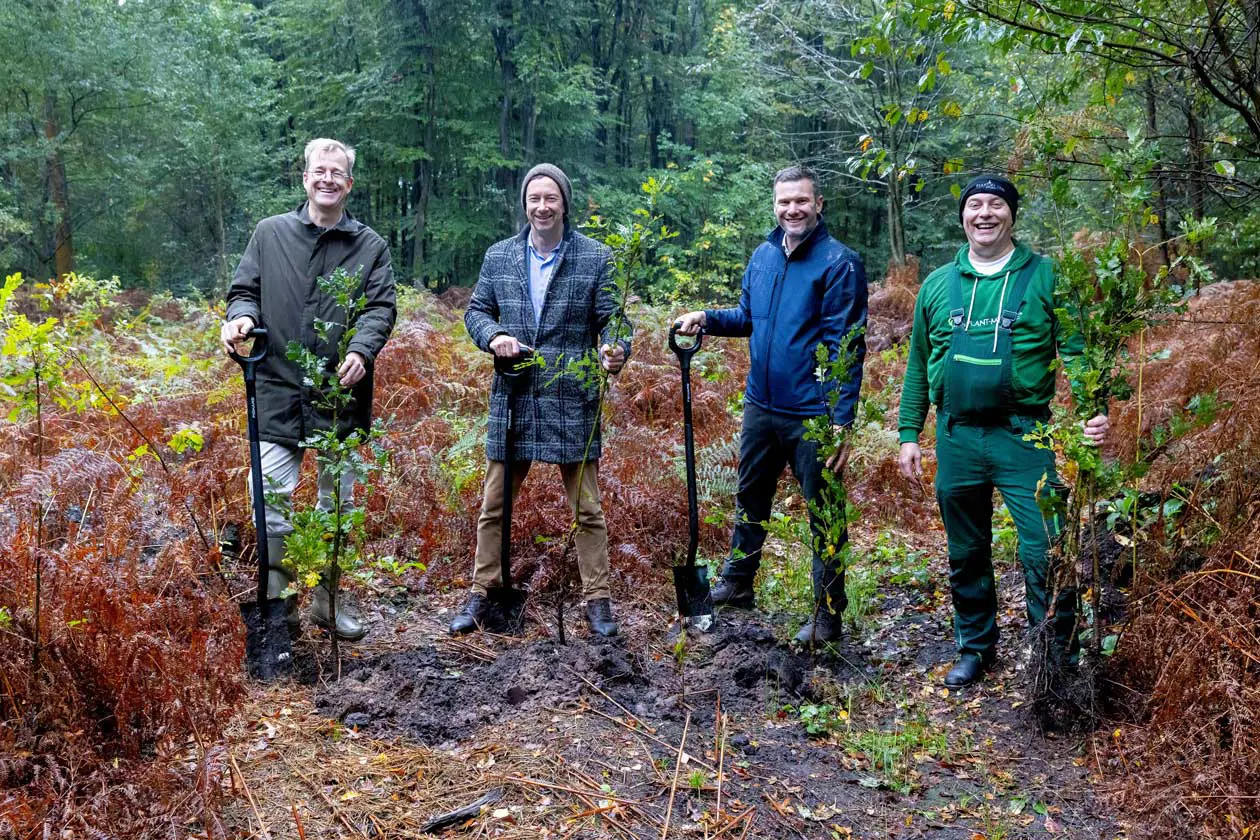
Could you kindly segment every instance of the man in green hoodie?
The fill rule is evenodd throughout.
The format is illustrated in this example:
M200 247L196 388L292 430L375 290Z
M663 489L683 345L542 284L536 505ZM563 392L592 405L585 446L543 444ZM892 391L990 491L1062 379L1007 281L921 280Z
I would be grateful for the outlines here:
M1052 263L1012 238L1020 194L1006 178L988 175L975 178L961 194L959 214L968 241L950 262L927 277L918 295L899 418L900 470L909 479L922 474L920 436L930 403L936 406L936 494L947 535L958 660L945 679L946 686L960 687L976 681L993 662L998 637L996 588L991 560L993 489L999 489L1016 526L1026 588L1026 603L1030 630L1044 623L1048 612L1047 563L1048 548L1063 526L1059 517L1043 518L1037 495L1063 492L1050 450L1040 449L1023 437L1048 416L1055 389L1055 355L1078 356L1083 349L1079 335L1064 341L1055 313L1055 280ZM1062 591L1055 607L1053 643L1058 654L1074 655L1075 592ZM1110 423L1103 414L1086 421L1084 435L1096 445L1103 442Z

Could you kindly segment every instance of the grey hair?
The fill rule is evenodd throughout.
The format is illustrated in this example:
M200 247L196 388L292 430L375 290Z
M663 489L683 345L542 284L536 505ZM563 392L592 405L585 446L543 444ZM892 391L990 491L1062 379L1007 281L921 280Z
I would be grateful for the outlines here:
M797 165L792 165L779 170L775 175L773 181L773 186L783 183L807 180L811 182L815 198L821 197L821 184L817 175L812 169Z
M347 175L353 178L353 170L356 158L356 153L354 148L338 140L327 138L317 138L310 141L306 146L304 152L305 167L309 167L312 156L317 152L341 151L347 159L348 167Z

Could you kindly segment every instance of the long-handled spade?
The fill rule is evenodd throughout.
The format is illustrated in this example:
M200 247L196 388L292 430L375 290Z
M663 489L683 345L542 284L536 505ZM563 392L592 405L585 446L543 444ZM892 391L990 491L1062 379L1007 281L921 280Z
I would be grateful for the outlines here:
M520 355L510 357L495 356L495 372L501 376L507 392L507 414L506 418L500 555L501 559L501 581L498 586L490 587L487 594L490 603L498 609L504 632L518 636L523 630L527 590L513 586L510 561L513 500L512 493L514 474L517 395L527 389L534 364L534 350L522 346Z
M247 425L250 451L251 487L258 560L256 599L240 605L247 630L246 662L249 673L256 679L269 680L288 672L292 665L291 641L282 600L267 598L269 566L257 406L256 377L257 367L267 354L267 329L255 328L248 333L254 342L249 356L242 356L235 352L230 355L243 369L247 401Z
M673 567L673 576L679 614L684 626L693 626L702 631L712 627L714 612L708 577L708 567L696 565L698 545L698 510L690 380L690 362L693 355L700 349L702 333L697 333L693 344L682 346L677 341L677 324L673 324L669 334L669 347L678 356L681 371L683 400L685 457L687 479L689 539L686 565Z

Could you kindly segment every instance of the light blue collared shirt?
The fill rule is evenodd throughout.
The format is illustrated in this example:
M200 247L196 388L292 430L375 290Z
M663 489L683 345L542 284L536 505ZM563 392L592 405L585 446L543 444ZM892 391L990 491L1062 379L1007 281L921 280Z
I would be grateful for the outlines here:
M533 248L532 237L527 240L527 248L529 267L529 284L531 301L535 315L536 323L540 322L542 309L547 289L552 275L565 246L564 239L545 259Z

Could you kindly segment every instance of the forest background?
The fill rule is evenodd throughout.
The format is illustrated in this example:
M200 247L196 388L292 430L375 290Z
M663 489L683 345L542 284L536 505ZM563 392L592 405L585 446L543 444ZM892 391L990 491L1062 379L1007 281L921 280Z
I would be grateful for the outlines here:
M669 316L694 301L731 301L748 255L770 226L770 175L792 161L821 171L831 232L862 253L873 281L862 429L850 475L873 565L930 550L903 538L939 536L935 511L896 475L892 424L917 281L961 244L955 196L977 171L1004 171L1021 185L1019 236L1054 257L1112 345L1093 344L1097 371L1128 365L1133 396L1114 401L1112 453L1128 472L1104 519L1135 558L1131 610L1098 645L1118 667L1106 673L1124 726L1096 732L1088 756L1134 823L1175 836L1251 837L1260 825L1260 621L1260 487L1255 429L1260 428L1260 207L1260 4L1238 0L764 0L502 0L480 5L437 0L11 0L0 6L0 344L0 400L11 422L0 427L0 672L5 678L0 739L0 835L82 824L131 835L202 821L211 837L229 777L219 740L243 691L239 614L224 594L211 537L246 512L238 371L212 348L221 298L254 224L301 201L301 149L312 136L340 137L360 150L350 211L388 238L399 282L441 294L402 294L403 317L380 372L394 462L369 506L370 553L400 576L430 560L430 585L463 573L477 495L485 392L458 314L488 244L514 231L519 178L536 161L558 162L575 178L576 222L601 217L600 235L631 226L652 242L626 273L636 296L637 356L613 394L616 447L600 480L618 498L619 568L631 586L665 579L671 529L682 532L681 471L661 440L677 431L677 371L663 346ZM743 351L730 342L707 358L697 401L708 467L702 486L729 500ZM569 522L542 504L524 509L521 534L562 534ZM705 552L725 549L722 516L705 521ZM1144 300L1166 293L1188 305L1152 318ZM869 731L902 711L870 703Z
M399 280L438 290L474 283L485 246L513 230L520 176L544 159L563 165L577 182L578 216L623 217L642 203L639 186L651 177L673 181L658 210L678 236L662 244L637 288L650 300L670 296L719 298L736 291L745 257L770 225L767 178L785 162L805 162L823 172L831 231L864 254L872 277L912 256L926 270L950 257L958 241L954 195L975 172L995 168L1015 175L1025 193L1019 228L1033 243L1061 241L1074 230L1114 228L1117 204L1145 209L1131 218L1134 236L1156 244L1175 238L1184 219L1221 221L1207 255L1224 277L1255 276L1260 261L1260 213L1254 205L1260 125L1255 4L1215 0L1110 2L979 0L861 0L730 2L705 0L506 0L472 5L441 0L259 0L248 2L18 0L0 7L0 263L29 277L118 275L123 285L219 299L255 222L301 201L301 149L314 136L341 137L360 151L350 211L389 239Z

